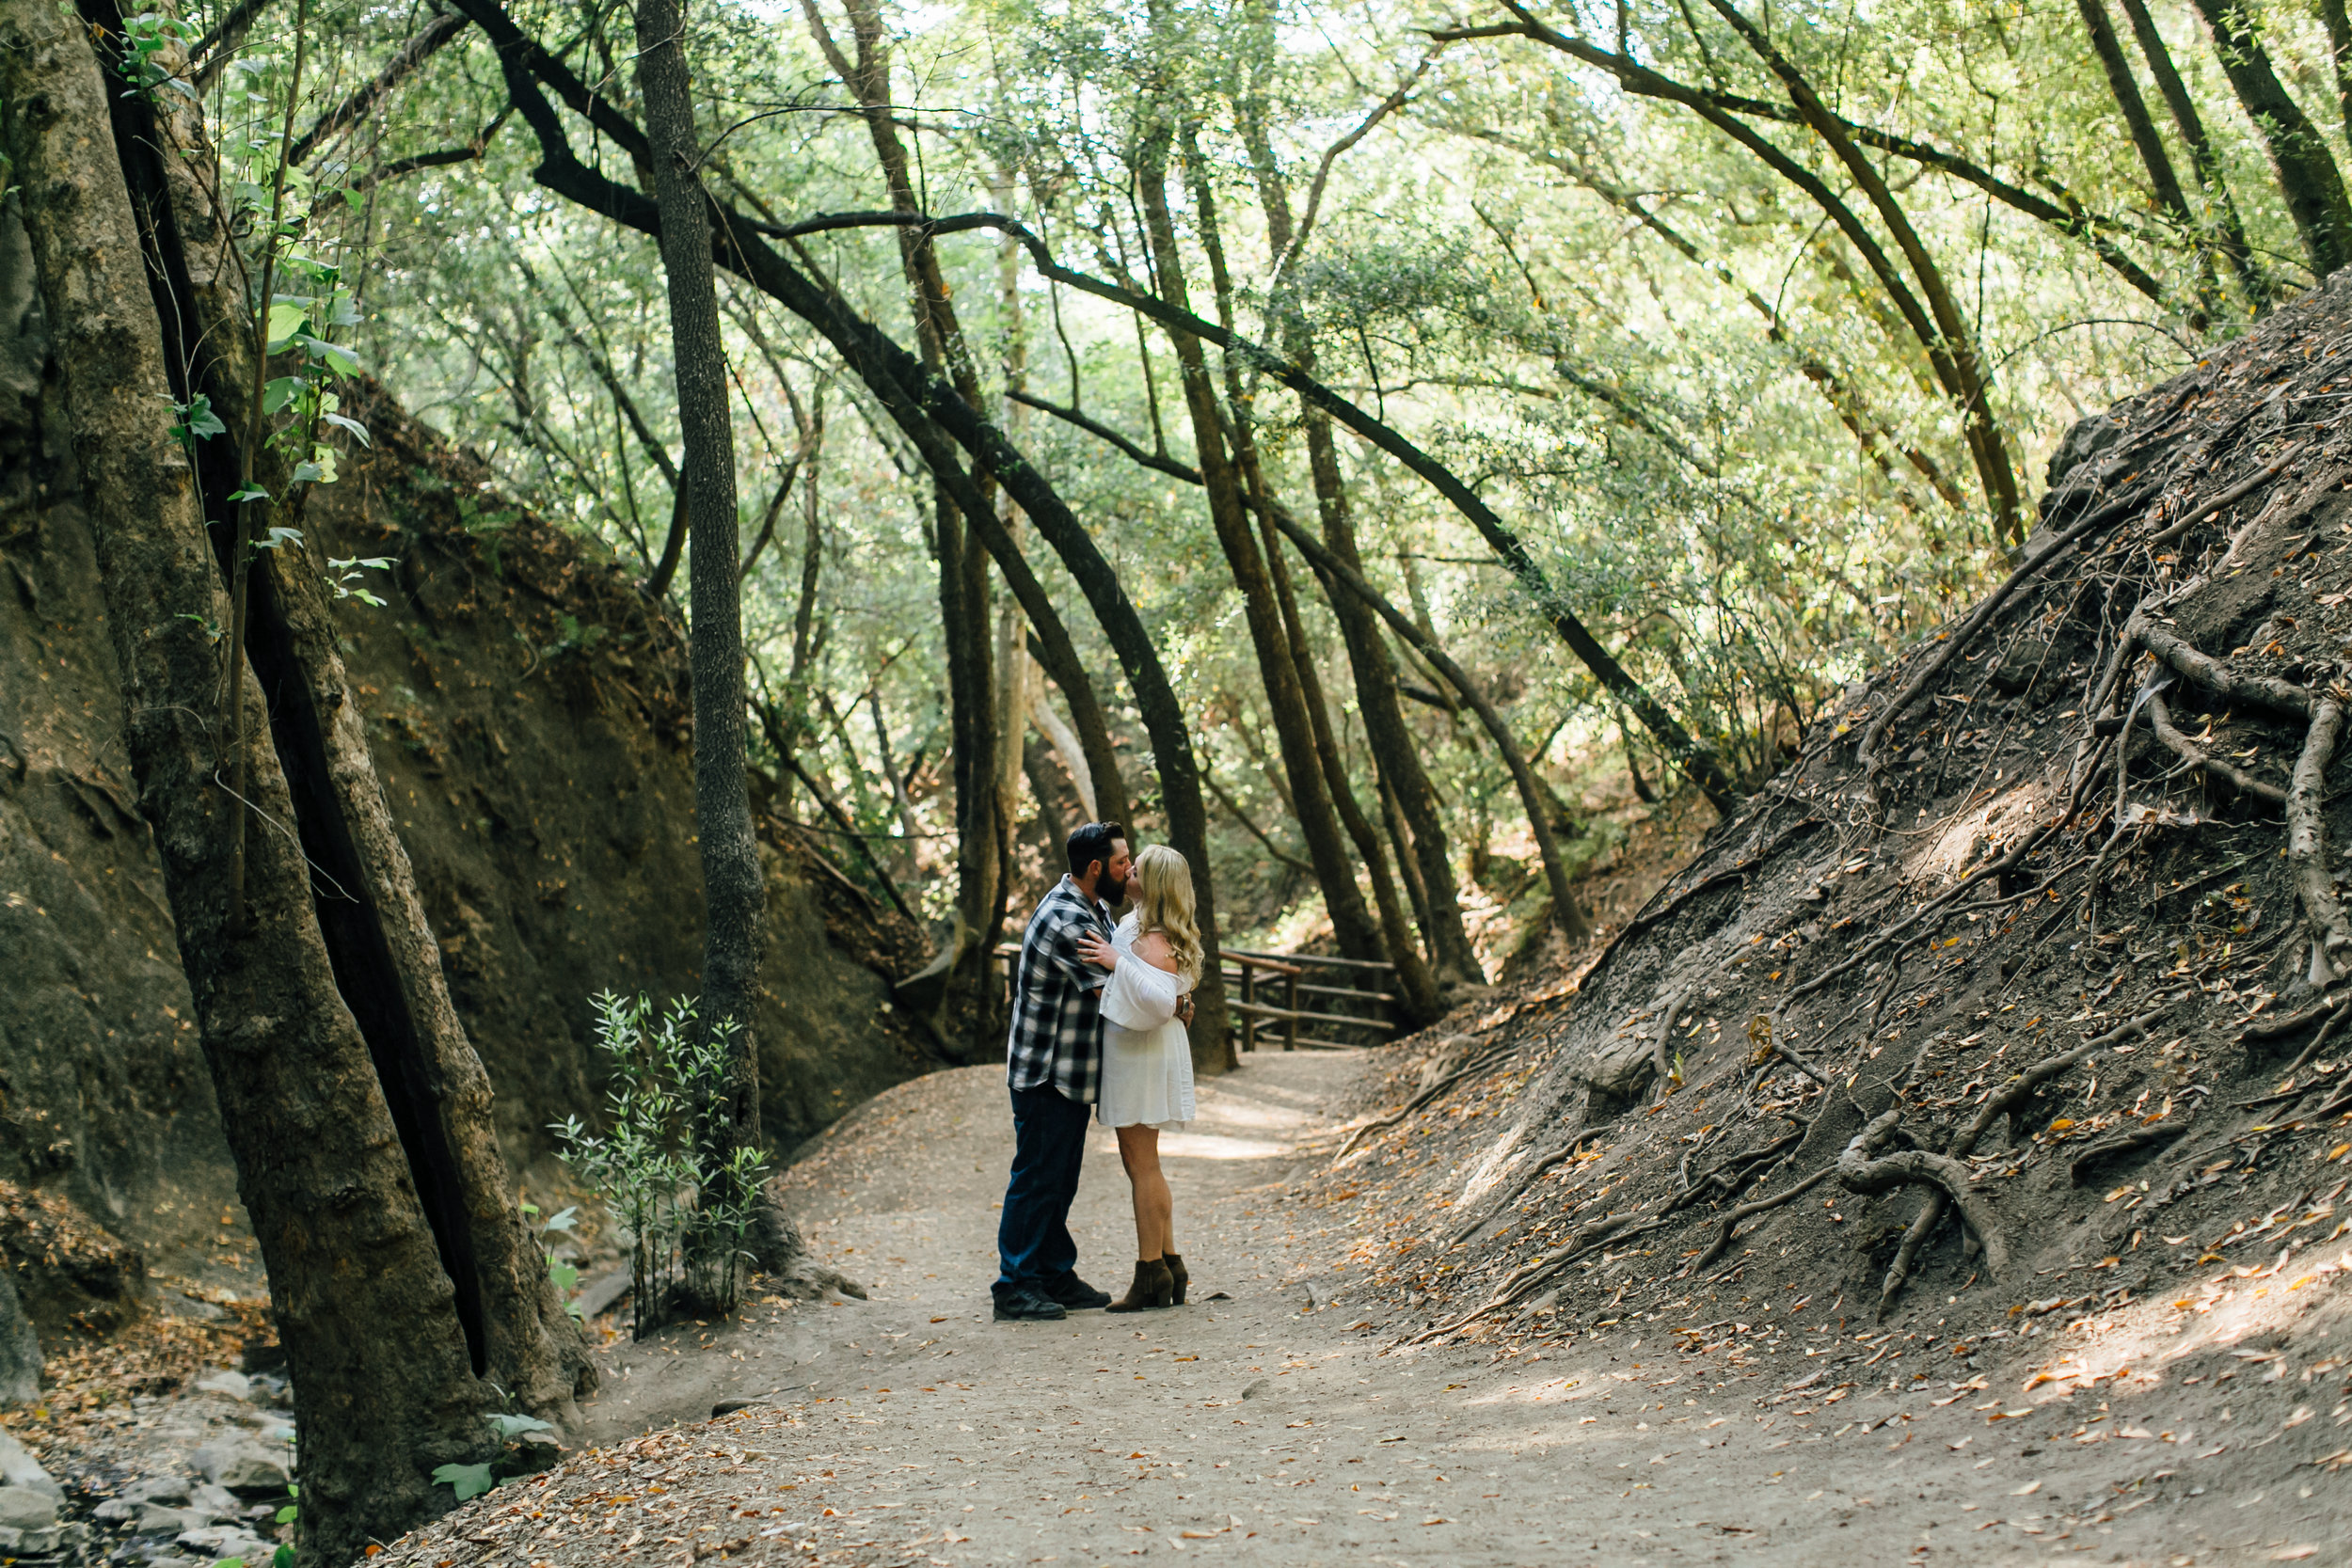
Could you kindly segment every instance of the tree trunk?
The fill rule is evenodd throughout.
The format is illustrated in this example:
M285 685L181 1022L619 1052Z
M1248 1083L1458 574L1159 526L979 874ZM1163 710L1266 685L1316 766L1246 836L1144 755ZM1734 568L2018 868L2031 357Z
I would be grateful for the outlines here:
M1154 753L1171 843L1193 865L1205 961L1191 1033L1196 1071L1210 1076L1236 1067L1218 962L1218 942L1200 776L1182 705L1139 615L1092 537L1041 473L997 428L916 356L850 308L839 294L787 261L739 213L719 209L712 237L715 257L813 326L832 344L933 468L971 485L951 455L959 446L1013 499L1056 552L1086 598L1129 679ZM644 197L580 163L539 83L543 81L627 150L643 149L643 134L486 0L456 0L494 43L511 100L538 144L542 156L532 177L551 193L644 232L658 230L658 216ZM1058 670L1047 670L1075 706L1084 669ZM998 556L1009 573L1019 557Z
M1321 684L1275 529L1269 517L1263 524L1267 563L1294 658L1321 767L1336 812L1364 863L1374 889L1375 903L1391 962L1395 966L1407 1017L1417 1023L1432 1022L1443 1013L1436 983L1408 923L1379 836L1356 800ZM1251 489L1263 502L1264 491L1253 453L1249 460Z
M704 880L706 926L698 1022L707 1031L731 1025L726 1131L730 1147L704 1150L706 1159L723 1159L732 1148L757 1148L760 1139L757 1058L751 1031L764 884L746 781L744 663L739 604L737 496L728 372L717 305L707 202L695 170L700 159L680 0L638 0L639 68L667 291L683 451L681 469L691 538L689 564L696 832Z
M1359 706L1376 769L1390 788L1409 832L1426 908L1423 918L1439 983L1484 984L1486 977L1466 931L1448 838L1436 789L1421 761L1420 743L1406 722L1398 692L1396 669L1375 615L1353 594L1342 593L1327 596L1347 647ZM1328 419L1319 409L1304 411L1310 462L1326 544L1352 569L1363 569Z
M1327 595L1341 630L1391 832L1439 985L1485 980L1463 923L1446 834L1433 786L1420 762L1418 746L1403 720L1393 662L1375 617L1353 594ZM1327 543L1351 568L1361 569L1329 415L1301 400L1311 478ZM1271 251L1289 260L1298 240L1287 182L1267 131L1262 106L1253 98L1237 104L1241 134L1250 156ZM1316 369L1312 333L1295 312L1285 310L1279 321L1284 353L1311 375ZM1251 12L1263 60L1271 61L1271 18L1262 6ZM1406 838L1392 817L1401 812L1418 864L1406 863Z
M1200 340L1191 332L1170 328L1214 528L1240 594L1298 820L1343 956L1366 961L1383 957L1386 945L1356 883L1356 870L1327 791L1270 577L1246 516L1237 475L1227 458L1220 413ZM1173 134L1165 124L1148 133L1137 173L1160 295L1179 310L1191 310L1168 199L1167 159Z
M440 990L437 964L338 665L298 661L320 651L321 625L299 607L290 615L262 577L252 660L232 662L253 711L267 712L256 671L267 664L279 706L273 731L246 737L251 810L294 832L258 832L247 846L247 924L235 924L227 895L230 801L217 784L226 703L217 634L229 597L203 524L205 483L235 466L206 451L200 470L162 432L163 408L188 398L156 304L161 296L188 338L201 325L169 183L205 178L166 138L145 102L101 70L91 33L119 39L119 16L101 11L85 25L32 0L0 0L0 87L11 168L20 191L124 686L125 742L157 847L223 1122L265 1266L304 1433L297 1549L306 1564L343 1563L447 1505L430 1478L436 1465L482 1461L496 1449L482 1414L502 1403L487 1374L560 1418L591 1376L559 1308L511 1204L486 1117L486 1085ZM318 910L329 898L348 907L337 930L323 929Z
M508 1195L511 1176L496 1136L490 1081L449 999L438 948L368 746L363 718L351 698L328 594L324 545L260 552L248 583L255 600L245 654L274 700L275 744L296 806L295 831L312 868L333 879L314 902L340 991L351 1004L450 1256L467 1259L471 1278L457 1281L460 1301L480 1299L478 1362L528 1410L569 1419L574 1399L596 1384L578 1329L547 1276L545 1255ZM231 432L247 426L256 377L234 244L214 188L218 164L194 106L175 97L119 94L110 102L117 144L140 225L174 395L202 391ZM223 444L199 448L197 475L211 510L225 512L237 464ZM291 478L280 455L257 453L254 472L282 495ZM85 13L113 41L120 39L119 7L95 0Z
M2347 15L2345 0L2320 0L2320 10L2328 33L2339 117L2344 126L2347 136L2352 136L2352 15Z
M2258 316L2268 312L2276 293L2267 272L2256 260L2227 182L2226 173L2163 39L2143 0L2121 0L2143 56L2189 152L2202 190L2217 214L2222 251L2241 283L2250 312Z
M998 698L986 554L972 546L994 524L993 486L984 474L976 482L989 515L983 519L939 488L934 498L933 536L949 681L951 757L958 832L957 942L964 944L950 963L952 1008L973 1010L973 1046L979 1050L1000 1031L1002 989L995 979L993 951L1002 933L1011 849L1008 804L1002 798L1002 729L1018 720L1003 712ZM845 56L811 0L803 0L811 31L863 110L878 162L895 207L912 212L918 204L910 159L898 132L890 84L889 38L876 0L845 0L857 57ZM979 406L978 383L930 236L917 229L900 228L897 232L920 351L928 367L946 372L964 401Z
M2201 305L2192 325L2203 331L2211 310L2214 271L2204 228L2189 208L2170 159L2154 126L2102 0L2075 0L2089 38L2150 181L2160 209L2171 217L2193 245L2201 279Z
M2352 258L2352 205L2336 165L2321 135L2279 79L2264 47L2248 0L2192 0L2213 35L2217 55L2239 102L2264 139L2286 205L2299 235L2315 281L2323 281Z

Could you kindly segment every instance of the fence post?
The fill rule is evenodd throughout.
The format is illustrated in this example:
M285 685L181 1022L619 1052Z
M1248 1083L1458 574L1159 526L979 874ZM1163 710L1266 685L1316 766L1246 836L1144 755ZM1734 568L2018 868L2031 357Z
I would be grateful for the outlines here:
M1239 963L1241 981L1241 999L1246 1008L1255 1003L1255 988L1256 969L1244 959ZM1243 1051L1254 1053L1257 1017L1254 1013L1245 1010L1242 1014Z
M1289 1013L1284 1022L1284 1050L1288 1052L1296 1050L1299 974L1294 965L1291 973L1285 976L1286 990L1285 1006Z

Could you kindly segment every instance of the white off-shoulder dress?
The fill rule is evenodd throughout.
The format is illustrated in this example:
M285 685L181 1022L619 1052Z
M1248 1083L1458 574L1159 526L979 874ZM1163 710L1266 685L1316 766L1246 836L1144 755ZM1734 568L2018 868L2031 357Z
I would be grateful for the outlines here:
M1137 924L1132 912L1114 929L1113 943L1121 959L1104 990L1101 1005L1104 1040L1104 1061L1098 1114L1103 1124L1113 1127L1149 1125L1162 1131L1180 1131L1195 1115L1194 1088L1187 1030L1174 1015L1182 996L1190 989L1184 977L1159 969L1133 954Z

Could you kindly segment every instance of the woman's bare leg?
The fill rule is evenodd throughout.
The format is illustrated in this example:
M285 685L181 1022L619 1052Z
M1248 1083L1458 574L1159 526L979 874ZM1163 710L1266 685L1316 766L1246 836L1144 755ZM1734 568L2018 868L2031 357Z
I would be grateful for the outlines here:
M1158 1129L1146 1125L1134 1125L1116 1129L1122 1163L1130 1179L1133 1206L1138 1238L1137 1258L1142 1262L1159 1259L1172 1244L1172 1195L1161 1168L1158 1152Z

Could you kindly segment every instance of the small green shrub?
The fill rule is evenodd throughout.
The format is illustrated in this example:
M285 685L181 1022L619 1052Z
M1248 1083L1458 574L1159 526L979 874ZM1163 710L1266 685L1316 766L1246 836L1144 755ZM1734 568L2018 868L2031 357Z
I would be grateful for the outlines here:
M724 1313L738 1304L749 1259L745 1245L754 1223L766 1160L757 1150L731 1147L726 1121L728 1069L736 1026L730 1021L705 1030L697 1025L692 1002L682 999L659 1011L643 994L631 1000L608 991L595 998L598 1047L612 1059L608 1132L593 1132L576 1117L551 1125L563 1161L601 1199L630 1250L634 1336L641 1338L676 1307Z

